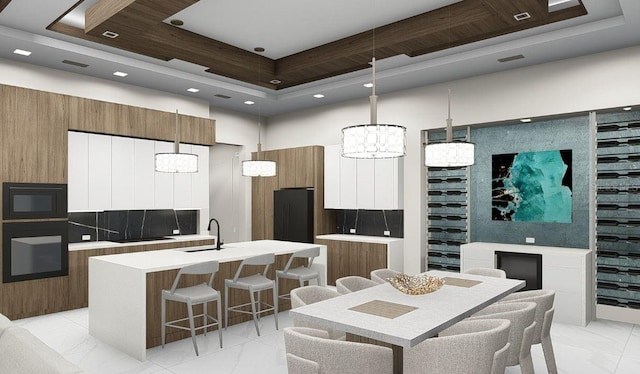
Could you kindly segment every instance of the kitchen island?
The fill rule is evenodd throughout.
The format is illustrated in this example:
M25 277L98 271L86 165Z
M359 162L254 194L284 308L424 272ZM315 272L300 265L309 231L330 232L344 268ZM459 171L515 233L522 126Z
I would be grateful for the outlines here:
M207 246L171 249L92 257L89 258L89 334L142 361L146 360L146 349L161 344L160 302L162 289L169 289L179 269L184 266L196 263L216 260L220 262L220 269L214 280L214 288L220 291L224 291L224 279L233 277L242 260L252 256L269 253L276 254L276 263L270 267L268 276L275 280L275 269L283 269L292 252L313 247L320 247L321 252L320 257L314 260L313 267L320 271L322 284L326 283L326 246L322 245L269 240L225 244L220 251L208 250L214 246ZM167 304L167 320L186 317L186 308L179 304ZM248 301L247 292L230 292L236 290L230 290L229 297L234 305ZM167 342L184 338L189 336L189 332L171 329L167 331ZM279 294L288 293L290 289L298 287L298 281L284 280L280 283ZM251 316L230 316L230 325L248 320ZM289 302L282 300L279 305L279 309L289 309ZM270 291L265 291L263 299L267 300L271 299ZM263 270L248 268L248 274ZM202 279L191 281L196 284L207 280Z

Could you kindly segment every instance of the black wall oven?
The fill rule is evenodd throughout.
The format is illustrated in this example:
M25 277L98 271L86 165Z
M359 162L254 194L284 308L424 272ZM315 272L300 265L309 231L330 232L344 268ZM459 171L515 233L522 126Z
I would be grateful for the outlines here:
M43 221L41 222L19 222L3 223L2 227L3 247L2 253L3 273L3 279L4 283L68 275L68 221Z
M20 183L3 183L3 220L28 219L61 218L67 218L67 184Z

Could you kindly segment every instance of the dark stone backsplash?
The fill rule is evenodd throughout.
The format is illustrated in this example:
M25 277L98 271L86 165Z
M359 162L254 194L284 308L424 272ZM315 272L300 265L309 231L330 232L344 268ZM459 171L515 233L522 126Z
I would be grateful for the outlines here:
M86 212L69 213L69 243L83 242L82 235L89 235L92 241L122 241L135 239L156 238L176 235L173 230L179 230L181 235L197 234L199 210L116 210L114 211Z
M383 231L390 231L390 237L394 237L403 238L403 210L337 210L337 234L351 234L351 229L356 229L356 235L377 236L385 236Z

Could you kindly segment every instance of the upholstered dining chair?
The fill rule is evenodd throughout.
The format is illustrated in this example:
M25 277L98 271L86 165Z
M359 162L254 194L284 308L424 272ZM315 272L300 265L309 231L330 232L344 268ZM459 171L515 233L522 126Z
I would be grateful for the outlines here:
M356 276L346 276L348 277L343 277L336 280L336 288L339 294L346 294L364 289L378 285L380 284L364 277Z
M485 374L491 373L496 354L508 344L510 321L502 319L479 320L464 320L441 332L437 338L430 338L412 348L404 349L403 362L404 373Z
M320 286L320 275L318 271L311 269L314 259L320 255L320 247L315 247L297 251L292 254L289 259L283 270L276 270L276 288L279 288L279 279L292 279L298 281L300 288L304 286L305 282L309 282L314 279L316 280L316 284ZM307 264L291 268L293 261L297 258L303 258L307 260ZM286 299L290 298L290 294L283 294L278 296L281 298Z
M269 268L275 261L275 255L272 253L250 257L243 260L232 279L225 279L225 300L226 304L225 313L225 328L228 327L228 320L230 311L247 314L251 314L253 319L258 337L260 333L258 324L258 320L261 314L272 311L274 312L276 330L278 327L278 295L277 288L274 281L266 276ZM250 302L233 306L229 305L230 301L228 296L230 288L245 290L249 291ZM259 273L244 277L240 277L242 271L245 266L264 266L264 270L262 274ZM273 305L263 302L260 297L260 292L269 289L273 290ZM245 306L250 306L251 312L244 310ZM256 301L256 292L258 297ZM266 308L262 308L263 304Z
M370 272L370 276L371 280L381 284L387 282L386 278L393 278L397 276L400 272L391 269L384 268L380 269L374 270Z
M531 344L535 327L535 318L536 304L533 302L513 302L509 303L495 303L481 310L469 318L470 320L479 319L508 319L511 323L509 338L510 348L503 366L510 366L520 365L521 372L524 374L534 374L534 369L531 354ZM504 374L504 367L500 370Z
M166 335L166 328L168 327L190 331L196 355L199 355L196 337L196 330L203 329L205 336L208 328L217 326L218 330L220 347L222 348L223 342L221 324L221 307L220 292L212 288L214 278L219 269L219 265L218 261L210 261L186 266L180 269L172 285L171 289L161 291L161 330L162 347L164 347ZM166 300L185 303L187 307L188 317L170 321L166 321ZM209 282L187 287L178 288L181 278L186 275L209 275ZM216 319L209 315L207 309L207 303L216 301L217 307ZM198 315L193 316L193 306L203 304L203 313ZM203 317L203 322L202 326L196 327L193 319ZM188 320L188 328L180 324Z
M544 355L548 373L553 374L557 373L557 367L550 334L550 330L555 309L553 305L555 294L555 290L529 290L511 294L500 300L500 303L515 302L536 302L536 311L535 316L536 326L533 335L532 345L541 344Z
M290 327L284 329L285 348L287 355L288 374L330 373L351 374L391 374L393 370L393 354L391 348L370 344L335 340L329 339L327 331L301 327Z
M471 268L464 271L464 274L478 275L482 276L486 276L500 278L506 278L506 274L504 270L499 269L485 268Z
M296 288L291 291L291 307L293 309L335 297L340 296L340 294L335 290L326 287L311 285L312 286L307 286ZM294 319L293 322L294 327L306 327L324 330L328 332L331 339L340 339L344 340L346 336L344 332L338 330L328 329L309 322Z

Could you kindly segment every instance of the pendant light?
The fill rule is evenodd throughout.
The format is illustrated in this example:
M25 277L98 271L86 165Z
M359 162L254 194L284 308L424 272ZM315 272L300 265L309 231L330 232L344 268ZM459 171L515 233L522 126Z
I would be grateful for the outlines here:
M276 162L269 160L262 160L261 149L260 135L261 131L260 116L259 115L258 128L258 136L257 153L256 160L246 160L242 162L242 175L250 177L271 177L276 175Z
M372 69L372 94L370 97L370 124L365 124L349 126L342 129L342 144L341 151L343 157L354 158L390 158L401 157L406 154L406 128L400 125L386 124L377 124L377 104L375 72L375 55L371 61ZM375 54L375 29L373 32L373 51Z
M242 162L242 175L249 177L271 177L276 176L276 162L269 160L262 160L261 141L261 102L258 102L258 139L256 160L246 160ZM261 76L261 65L259 62L258 67L258 85L260 84ZM257 47L253 50L260 53L265 51L265 49L261 47Z
M448 93L448 117L446 120L446 142L442 143L433 143L425 145L425 165L428 167L462 167L474 165L474 144L469 142L456 141L452 142L452 128L451 107L451 91L449 88Z
M196 154L184 153L179 153L179 133L178 120L179 122L178 110L176 110L175 123L176 133L174 145L174 153L156 153L155 158L155 171L159 172L178 173L193 173L198 172L198 157Z

